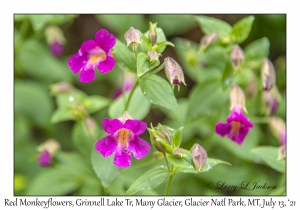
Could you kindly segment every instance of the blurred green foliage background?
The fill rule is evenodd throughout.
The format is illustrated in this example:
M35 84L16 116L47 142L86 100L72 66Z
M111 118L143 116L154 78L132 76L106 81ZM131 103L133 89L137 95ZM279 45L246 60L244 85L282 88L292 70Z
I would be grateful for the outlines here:
M218 67L221 58L210 56L201 61L202 66L198 67L202 73L195 76L189 58L190 49L197 48L204 34L195 18L199 14L179 15L140 14L130 15L94 15L90 14L82 15L41 15L15 14L14 19L14 172L15 180L14 185L15 195L124 195L130 184L147 170L159 164L164 164L163 160L153 159L154 148L149 156L139 161L133 159L133 166L118 172L115 179L111 180L111 184L106 186L104 182L100 182L91 166L90 158L81 154L77 143L86 138L79 124L71 120L55 123L51 123L50 119L57 107L56 99L50 91L51 85L63 81L67 82L89 95L99 95L105 97L109 102L113 101L113 94L120 84L120 69L116 67L114 71L104 75L97 71L95 80L88 84L78 82L78 75L74 75L68 67L67 62L71 55L75 54L83 42L89 39L93 39L95 34L99 29L104 28L115 34L118 39L125 43L124 34L131 26L145 33L149 28L149 22L157 22L159 27L163 29L168 40L175 44L175 48L167 47L160 60L170 56L179 62L183 69L187 86L182 86L179 93L175 87L175 93L181 112L181 117L178 122L168 111L152 105L150 113L146 108L144 121L149 125L161 123L176 128L184 125L182 147L190 148L194 143L198 143L206 149L209 157L217 158L229 162L233 166L219 165L208 172L197 174L179 174L174 177L170 195L284 195L286 183L285 171L272 167L250 150L263 145L279 147L280 143L271 132L267 123L256 124L255 119L265 119L261 112L260 84L256 84L257 90L252 98L247 95L247 107L250 119L254 120L255 127L250 132L242 146L238 146L226 138L221 138L214 133L214 127L217 121L224 121L229 113L228 102L217 97L214 101L208 101L210 93L210 87L205 81L223 76L213 70L214 65ZM247 39L240 45L243 49L253 41L266 37L269 42L268 58L273 62L277 76L276 85L282 97L276 115L286 120L286 15L274 14L263 15L257 14L253 23L252 29ZM40 167L37 158L38 154L36 150L37 146L49 138L53 138L59 141L61 145L61 151L54 160L51 166L47 168ZM66 40L63 54L59 57L55 57L50 51L44 32L48 25L55 25L62 29ZM244 181L266 183L277 188L251 191L239 189L233 191L206 187L209 181L215 183L224 181L228 185L239 185ZM109 106L104 105L91 115L97 123L99 133L95 135L99 138L104 135L101 129L101 120L109 115ZM220 19L232 25L247 15L217 15L207 15ZM156 195L163 194L166 182L154 190L141 191L136 195ZM193 114L191 109L192 103L200 105L194 109L204 113L202 117L192 121L186 120ZM141 137L149 142L149 136L146 131ZM207 114L212 106L218 111ZM243 84L245 90L249 78ZM113 164L111 158L107 165ZM159 75L166 78L162 71Z

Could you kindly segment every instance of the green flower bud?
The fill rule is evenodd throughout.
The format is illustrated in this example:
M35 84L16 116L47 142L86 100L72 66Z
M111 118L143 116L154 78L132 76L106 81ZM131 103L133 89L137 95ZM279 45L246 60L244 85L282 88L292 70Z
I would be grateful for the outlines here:
M172 140L170 133L160 124L155 128L154 128L151 123L151 129L149 128L147 128L149 132L150 136L150 139L153 146L160 152L165 153L166 149L163 143L159 141L156 140L159 139L164 139L170 146L171 144L171 138Z
M149 32L148 37L153 47L156 43L157 41L157 32L156 27L157 29L157 23L151 23L150 21L150 28Z
M274 67L270 60L266 58L263 63L261 73L263 85L263 89L265 90L269 90L273 87L276 86L276 75Z
M70 92L74 90L74 87L70 84L65 82L61 82L53 85L51 85L50 89L52 94L55 95L56 95L60 93L66 93Z
M174 153L175 157L180 158L184 157L185 155L186 157L185 150L182 148L176 148L173 153Z
M278 140L280 140L281 144L284 145L286 144L286 125L284 121L280 118L275 116L270 118L269 125L271 129L271 131Z
M278 160L284 160L286 157L286 145L281 145L278 149Z
M60 148L60 144L57 140L53 139L48 139L37 147L37 151L40 152L44 152L42 151L46 150L53 156L55 155Z
M154 50L150 51L148 53L148 61L149 59L150 63L153 63L155 61L159 61L159 56L160 56L162 55L158 53Z
M247 114L247 112L245 104L245 95L243 90L237 85L233 85L230 91L230 110L237 108L244 110Z
M173 59L169 57L168 57L164 59L165 63L165 73L169 81L173 88L174 90L174 86L177 85L178 85L178 92L180 89L180 84L182 83L186 86L183 73L181 66Z
M244 62L244 54L243 50L238 46L240 45L235 45L235 46L232 51L230 56L231 62L233 66L234 70L239 70L243 64Z
M81 103L78 102L76 103L71 107L72 111L71 109L71 114L78 120L82 120L86 118L88 115L85 109Z
M207 159L207 154L204 148L202 147L198 144L194 144L194 146L192 148L192 158L195 168L197 172L201 171L204 167L206 163Z
M133 47L132 48L135 52L137 48L141 42L141 32L139 30L135 29L132 27L125 33L124 37L127 43L127 46Z

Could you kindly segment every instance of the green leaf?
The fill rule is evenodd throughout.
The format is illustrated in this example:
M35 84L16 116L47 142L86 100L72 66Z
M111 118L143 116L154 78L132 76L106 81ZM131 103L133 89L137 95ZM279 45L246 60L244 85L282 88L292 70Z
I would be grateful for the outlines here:
M93 149L91 153L91 161L93 169L100 180L102 185L106 188L108 188L109 187L111 182L119 175L120 171L120 169L116 166L113 163L114 160L114 156L113 155L106 158L103 157L99 152L94 149Z
M51 20L53 15L46 15L42 14L44 15L29 15L29 18L31 22L33 29L36 31L42 30L45 25Z
M87 97L89 97L83 92L78 90L67 93L62 93L57 95L56 98L56 102L58 106L59 107L66 108L66 107L70 108L73 104L77 102L81 102Z
M28 118L35 123L38 127L45 127L49 124L49 119L53 110L53 105L49 96L48 91L44 86L36 82L24 81L20 81L16 80L15 83L14 107L17 114L20 114Z
M97 179L88 179L80 186L78 194L80 196L97 196L101 195L101 184L99 180Z
M135 90L130 101L127 112L133 117L140 120L144 119L147 115L148 114L151 107L151 104L143 94L140 87L138 86ZM123 95L122 95L113 101L109 107L108 113L110 118L117 118L121 116L124 112L125 104L124 106L125 100ZM129 93L125 94L127 100Z
M117 65L118 65L118 67L124 70L129 71L135 73L137 68L136 65L136 59L134 53L123 43L117 39L116 44L114 47L114 53Z
M149 190L154 189L163 182L164 182L164 180L168 178L169 174L168 170L163 166L158 166L148 171L143 175L141 176L131 185L126 194L128 195L132 195L139 191L144 190Z
M164 42L158 44L154 46L153 45L153 50L157 51L158 52L163 52L166 46L170 46L174 47L176 46L172 43L168 41L164 41Z
M78 188L80 184L76 180L76 178L65 169L63 168L48 168L50 169L45 169L44 171L37 175L33 181L29 186L27 191L25 193L26 195L33 196L45 196L43 195L51 196L55 196L59 195L61 196L66 195L72 192Z
M230 34L230 39L231 37L232 42L237 43L242 43L248 36L251 30L254 19L255 19L254 16L249 16L240 20L236 23L233 26L233 28Z
M148 55L144 53L143 54L142 52L138 54L137 59L137 76L139 77L141 76L150 70L158 66L160 63L159 61L155 61L152 63L151 64L148 58Z
M227 62L222 78L223 89L227 89L226 88L230 87L231 84L233 79L234 79L234 70L231 63L229 62Z
M245 63L246 62L253 60L262 59L266 57L268 57L269 53L270 43L268 39L269 38L264 37L264 38L259 39L252 42L244 48L245 59Z
M180 127L180 128L176 130L173 136L172 141L172 146L174 149L179 147L181 143L182 137L182 131L183 127Z
M187 121L188 123L193 121L201 117L205 116L209 116L213 114L216 110L220 110L221 109L225 106L225 108L229 100L229 94L228 90L224 91L219 82L220 81L216 81L212 80L201 84L199 84L193 88L189 97L190 102L187 114Z
M191 162L187 161L183 156L183 158L179 158L174 155L169 155L168 157L168 161L175 166L182 168L186 168L193 169L195 172L196 173L195 169L194 168L194 167Z
M83 100L82 105L84 106L88 113L90 113L90 114L100 110L107 106L110 102L110 100L104 97L99 96L95 95L96 96L90 96Z
M39 81L45 82L49 84L61 81L72 82L74 76L72 72L68 67L67 63L63 63L52 55L48 49L36 40L27 40L22 46L20 50L19 54L16 55L16 58L26 73L33 77L35 79Z
M71 120L75 120L75 118L71 113L71 109L69 108L58 108L58 109L54 111L51 117L50 122L53 124L60 122Z
M154 75L150 76L145 79L140 79L139 82L143 93L149 101L153 104L159 105L171 110L178 119L180 115L179 113L179 109L176 98L175 99L174 93L169 83L165 80L158 76Z
M205 34L210 34L214 32L218 32L220 37L222 38L227 37L229 37L229 33L232 31L232 27L227 23L219 19L213 18L214 17L202 16L195 16L197 22L199 23L202 30Z
M161 138L157 138L156 141L160 142L165 146L167 153L172 154L173 154L173 148L172 147L165 139Z
M251 151L252 152L260 158L261 162L265 164L273 169L282 173L285 173L286 165L286 161L284 160L278 160L278 147L266 146L261 146L256 148Z

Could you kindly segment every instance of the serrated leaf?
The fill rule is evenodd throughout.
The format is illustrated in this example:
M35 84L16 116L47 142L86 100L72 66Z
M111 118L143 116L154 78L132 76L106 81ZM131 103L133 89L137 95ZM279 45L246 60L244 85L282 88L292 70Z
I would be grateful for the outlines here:
M144 119L149 112L150 108L151 108L151 104L143 94L140 87L137 87L134 92L130 101L127 112L134 118L140 120ZM108 113L110 118L117 118L121 116L123 114L125 106L125 104L124 106L125 101L122 94L120 97L113 101L109 107ZM125 95L126 99L128 98L129 94L130 93L126 93Z
M139 82L143 93L148 100L153 104L159 105L171 110L176 117L179 118L180 114L179 113L179 108L173 91L169 83L165 80L158 76L154 75L150 76L145 79L140 79Z
M116 61L116 63L118 66L120 68L124 70L136 73L136 59L134 53L123 43L117 39L116 44L114 47L114 53Z
M141 76L150 70L156 67L160 64L160 62L156 60L153 62L151 64L148 58L148 55L144 53L139 53L137 57L137 76L139 77Z
M164 182L164 180L168 178L169 174L168 170L163 166L158 166L148 171L143 175L138 178L130 187L127 191L126 194L128 195L132 195L139 191L144 190L149 190L154 189L163 182Z
M183 127L180 127L180 128L176 130L173 136L172 141L172 146L174 149L179 147L181 143L182 137L182 131Z
M261 162L265 164L273 169L282 173L285 173L286 163L286 161L284 160L278 160L278 147L266 146L261 146L252 150L251 152L258 156L261 160Z
M242 43L248 36L251 30L254 19L255 19L254 16L249 16L240 20L236 23L233 26L233 28L230 34L230 39L231 37L232 42L237 43Z
M204 16L195 16L196 19L200 25L200 26L202 30L205 34L210 34L214 32L218 32L220 37L229 37L229 33L232 31L232 27L227 23L219 19L217 19L212 17Z
M112 155L106 158L103 157L96 149L92 149L91 156L91 161L93 169L97 176L100 180L102 185L106 188L108 188L109 187L111 182L119 175L120 171L120 169L116 166L113 164L114 158L114 156Z

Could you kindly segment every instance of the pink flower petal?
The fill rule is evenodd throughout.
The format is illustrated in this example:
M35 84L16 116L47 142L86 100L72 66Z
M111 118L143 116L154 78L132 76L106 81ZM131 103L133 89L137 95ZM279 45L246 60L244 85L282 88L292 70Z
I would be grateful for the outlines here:
M42 166L49 166L50 164L50 162L52 158L50 154L47 150L45 150L41 153L40 153L38 158L39 160L39 164Z
M79 77L79 81L82 82L91 82L95 77L95 73L94 69L90 68L91 69L82 69L82 70Z
M109 134L113 134L118 130L123 127L123 123L117 119L113 119L111 120L107 118L104 118L102 121L102 126L105 132Z
M107 53L108 53L111 48L115 45L116 41L116 39L114 35L109 33L107 30L103 29L102 29L98 31L95 36L95 40L98 46L102 49Z
M229 134L228 137L239 145L241 145L243 142L247 134L248 134L249 128L248 128L244 126L243 125L240 129L238 134L236 135Z
M137 159L143 158L144 157L149 154L151 148L149 144L144 140L136 136L135 137L132 141L129 142L129 149L133 154L133 156Z
M126 121L124 125L124 128L126 128L130 130L134 133L134 135L138 136L142 134L146 130L147 126L147 124L146 123L139 120L130 120L130 119Z
M104 74L108 72L114 68L115 64L115 59L113 57L109 56L108 57L107 55L106 60L99 62L97 68L98 66L98 68L102 74Z
M79 54L75 54L68 60L68 64L73 72L73 73L77 74L84 66L87 62L88 59L86 55L80 56Z
M130 151L128 149L124 148L120 147L122 148L118 148L115 154L114 159L114 164L119 167L123 167L125 168L130 166L132 161L131 154L130 156Z
M97 46L96 42L93 40L88 40L84 42L83 42L78 52L79 55L83 55L84 53L96 48Z
M117 141L114 140L113 137L109 136L107 136L97 141L95 145L96 150L97 150L105 157L109 156L116 150L117 146Z
M215 132L221 136L224 137L224 136L229 134L231 129L231 128L230 124L226 123L217 123L216 127L215 128Z

